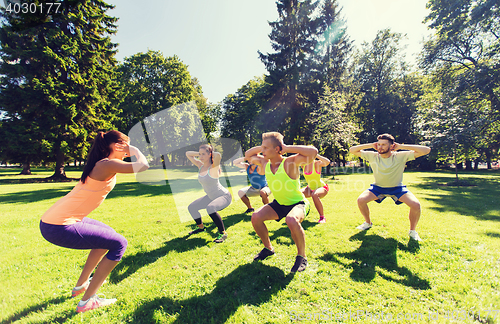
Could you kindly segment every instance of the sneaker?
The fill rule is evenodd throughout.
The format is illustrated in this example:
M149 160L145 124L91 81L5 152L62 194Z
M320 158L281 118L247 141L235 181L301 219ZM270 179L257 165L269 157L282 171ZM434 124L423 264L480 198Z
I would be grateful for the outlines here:
M205 231L206 229L206 227L202 227L204 228L198 228L190 232L189 231L189 235L197 234Z
M71 297L73 298L77 296L86 291L90 283L90 277L83 285L76 287L73 288L71 293L72 295Z
M254 212L254 208L249 208L244 212L247 213Z
M85 312L91 310L96 309L100 307L111 305L117 301L117 299L109 299L101 298L94 294L93 296L89 298L85 304L81 305L82 302L79 302L76 309L77 313Z
M90 285L90 280L91 282L92 278L91 276L82 286L76 287L73 288L71 294L72 292L72 296L71 297L73 298L79 295L87 290L89 285ZM105 284L107 281L108 280L104 280L103 284Z
M227 234L225 233L219 233L217 238L213 241L216 243L220 243L224 242L227 238Z
M275 252L270 250L266 248L264 248L254 257L254 261L263 260L267 258L267 257L272 255L276 253Z
M417 241L422 241L422 240L419 236L417 232L414 230L410 230L409 233L410 238L411 238Z
M306 268L308 263L306 258L299 255L297 255L296 258L295 262L293 266L290 271L292 273L304 271Z
M357 225L357 229L362 230L367 230L371 228L372 227L372 223L370 223L364 222L364 223L358 226Z
M326 223L326 218L324 216L320 216L318 223L322 224L325 223Z

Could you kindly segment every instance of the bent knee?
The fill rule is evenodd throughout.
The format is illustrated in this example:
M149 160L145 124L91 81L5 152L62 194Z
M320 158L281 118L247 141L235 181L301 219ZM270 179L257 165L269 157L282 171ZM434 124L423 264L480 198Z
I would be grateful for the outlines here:
M294 226L298 224L300 224L300 222L299 218L295 215L287 215L285 219L286 224L289 226Z
M120 237L116 239L114 243L112 244L113 246L109 248L109 250L106 256L109 260L114 261L120 261L122 258L125 252L128 245L128 242L126 238L120 235Z
M360 205L367 204L369 201L366 197L360 196L357 199L357 204Z
M420 210L421 210L421 205L419 201L414 201L408 204L408 205L411 209Z

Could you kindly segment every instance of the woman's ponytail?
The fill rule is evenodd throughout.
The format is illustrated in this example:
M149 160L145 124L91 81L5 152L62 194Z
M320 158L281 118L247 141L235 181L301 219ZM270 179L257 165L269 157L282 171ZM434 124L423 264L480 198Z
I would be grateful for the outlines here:
M86 179L89 175L93 169L96 163L101 160L108 157L112 152L111 144L127 141L129 141L129 137L120 132L115 130L112 130L105 133L101 131L98 132L95 138L92 146L89 152L82 175L80 179L85 184Z

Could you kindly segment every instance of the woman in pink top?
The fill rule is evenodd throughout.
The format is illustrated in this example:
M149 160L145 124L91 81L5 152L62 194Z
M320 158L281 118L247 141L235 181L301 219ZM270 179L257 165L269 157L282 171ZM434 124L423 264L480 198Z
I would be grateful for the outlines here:
M116 173L133 173L146 170L149 166L145 157L136 147L129 145L129 138L120 132L113 130L105 133L99 132L95 139L91 149L80 180L70 193L59 200L45 212L40 221L40 228L42 236L48 241L59 246L75 249L90 249L86 263L72 293L72 298L84 292L82 300L78 303L77 312L82 312L115 303L116 299L106 299L97 297L97 291L110 273L121 259L127 246L127 240L110 227L96 220L85 217L101 204L116 183ZM137 161L132 163L124 162L123 158L128 156L136 156ZM90 281L90 276L95 269L95 273Z

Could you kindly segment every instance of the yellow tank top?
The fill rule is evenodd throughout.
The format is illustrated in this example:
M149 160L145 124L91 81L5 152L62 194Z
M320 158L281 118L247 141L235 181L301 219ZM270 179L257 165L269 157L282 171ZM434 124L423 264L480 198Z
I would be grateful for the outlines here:
M289 177L284 168L286 158L282 160L275 174L272 173L270 167L271 163L269 161L266 165L265 170L265 174L268 185L276 200L280 205L292 205L306 199L300 190L300 178L294 180Z
M313 191L324 186L325 186L325 184L321 179L321 170L318 174L315 167L313 164L313 171L309 174L306 173L304 169L303 170L304 177L308 184L309 188Z

